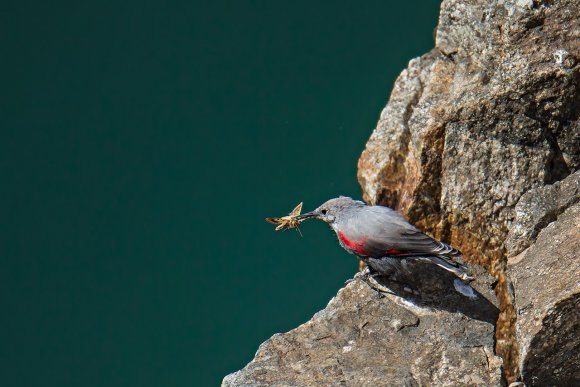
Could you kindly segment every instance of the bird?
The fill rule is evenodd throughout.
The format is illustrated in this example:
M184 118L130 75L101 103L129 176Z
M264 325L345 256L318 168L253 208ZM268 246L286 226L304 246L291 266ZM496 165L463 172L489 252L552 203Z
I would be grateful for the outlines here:
M336 234L340 244L346 251L359 257L366 266L379 275L390 275L401 270L407 261L424 261L438 266L452 273L464 281L472 279L467 267L456 261L462 254L459 250L447 244L432 238L407 221L404 217L394 210L386 206L372 205L345 196L341 196L327 201L314 210L298 216L300 222L309 219L316 219L326 222Z

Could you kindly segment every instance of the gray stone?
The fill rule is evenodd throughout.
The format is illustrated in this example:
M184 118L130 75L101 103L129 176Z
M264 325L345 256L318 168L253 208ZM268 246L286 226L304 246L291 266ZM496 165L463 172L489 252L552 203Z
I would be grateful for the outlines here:
M510 228L506 242L506 246L509 256L513 256L519 254L533 243L539 231L552 222L566 209L580 200L580 170L565 179L554 184L536 188L529 191L522 196L515 208L515 218Z
M223 382L223 386L412 386L428 385L449 386L482 386L499 385L501 380L501 360L493 354L493 324L465 314L422 307L396 296L379 297L378 293L360 281L354 281L338 292L325 309L315 315L310 321L287 333L275 335L261 345L254 359L242 370L227 376ZM456 293L455 305L472 303L471 312L468 305L464 311L468 314L476 310L480 302L488 302L479 292L480 301L475 301Z
M396 81L389 101L358 162L358 177L366 202L394 207L422 229L460 249L468 261L484 265L498 280L496 291L501 304L501 312L496 328L497 350L504 358L504 372L509 383L519 380L518 359L512 289L505 270L507 260L506 241L517 213L516 206L526 193L560 181L580 168L580 56L580 8L575 0L504 0L496 1L474 0L444 0L442 5L434 50L411 61ZM522 229L513 231L507 245L511 249L521 251L540 229L569 204L555 199L537 227L520 222ZM565 189L563 184L552 189Z
M521 254L509 260L510 277L514 283L517 315L516 333L519 345L520 359L520 367L524 381L527 386L551 386L580 385L580 295L580 207L580 203L576 203L540 232L535 243Z
M580 167L580 132L578 127L579 99L580 8L575 1L470 1L448 0L442 2L440 19L436 34L436 49L422 57L412 60L397 80L388 103L359 160L358 176L366 202L389 205L404 213L414 223L457 246L473 260L491 266L504 255L503 244L515 214L515 207L522 195L531 189L560 180Z

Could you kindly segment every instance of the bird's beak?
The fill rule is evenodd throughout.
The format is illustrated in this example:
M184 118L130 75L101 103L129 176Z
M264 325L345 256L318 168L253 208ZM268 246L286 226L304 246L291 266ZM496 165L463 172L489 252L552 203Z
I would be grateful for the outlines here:
M297 217L297 219L301 221L304 220L311 218L315 218L318 217L318 213L316 211L313 211L309 212L302 214Z

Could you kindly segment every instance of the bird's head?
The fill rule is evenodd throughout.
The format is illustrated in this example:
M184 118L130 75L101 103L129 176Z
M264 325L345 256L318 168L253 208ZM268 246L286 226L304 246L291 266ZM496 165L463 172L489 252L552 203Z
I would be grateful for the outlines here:
M365 205L363 202L354 200L349 197L340 196L340 197L328 200L313 211L300 215L298 219L303 220L311 218L321 220L331 225L340 219L345 214L346 210Z

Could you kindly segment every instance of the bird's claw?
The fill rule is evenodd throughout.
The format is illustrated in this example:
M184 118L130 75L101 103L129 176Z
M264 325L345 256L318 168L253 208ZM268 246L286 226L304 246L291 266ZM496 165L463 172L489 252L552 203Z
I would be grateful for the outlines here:
M367 266L365 269L355 274L353 278L346 281L345 284L349 284L355 281L361 281L371 288L379 293L379 295L386 294L397 295L388 288L380 284L375 278L382 276L381 274L376 272L372 273Z
M368 267L366 267L361 271L357 272L352 278L345 281L345 285L347 285L351 283L356 281L363 280L363 281L370 275L370 271Z
M397 294L395 293L390 289L385 286L382 285L374 278L381 275L377 273L373 274L367 275L365 279L363 281L372 289L378 292L380 295L385 294L389 294L397 296Z

